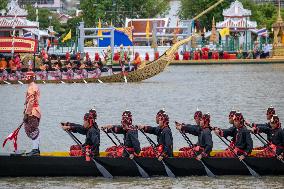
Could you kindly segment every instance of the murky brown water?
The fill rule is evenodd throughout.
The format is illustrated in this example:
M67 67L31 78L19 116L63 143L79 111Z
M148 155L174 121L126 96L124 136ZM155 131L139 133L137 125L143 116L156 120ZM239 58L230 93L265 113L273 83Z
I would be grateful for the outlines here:
M228 127L227 120L227 114L233 108L241 110L247 119L257 122L265 122L265 110L270 104L274 105L281 120L284 120L284 65L275 64L273 65L227 65L205 66L170 66L164 73L141 83L115 84L74 84L40 85L41 99L40 103L43 115L40 126L41 132L41 151L66 151L73 142L59 127L60 121L81 122L83 114L95 105L98 112L98 124L120 123L121 113L126 109L132 110L134 118L134 124L154 124L155 113L163 106L169 114L174 137L174 145L175 149L186 146L186 142L182 139L173 126L175 120L193 123L192 116L197 107L205 112L210 112L213 126ZM148 180L137 178L117 178L112 181L98 178L15 178L0 178L0 188L89 188L93 187L102 188L139 188L143 187L150 188L284 188L283 177L264 177L261 181L250 177L223 177L213 180L206 177L192 177L180 178L173 180L161 177ZM24 99L24 95L27 86L15 85L1 85L0 90L0 142L21 123ZM20 149L30 150L31 143L25 135L24 130L21 130L18 141ZM112 144L105 135L101 133L101 151ZM226 148L218 138L214 137L214 149ZM140 134L141 146L148 146L146 139ZM1 148L0 152L13 150L10 142L5 149ZM254 138L255 145L261 144Z

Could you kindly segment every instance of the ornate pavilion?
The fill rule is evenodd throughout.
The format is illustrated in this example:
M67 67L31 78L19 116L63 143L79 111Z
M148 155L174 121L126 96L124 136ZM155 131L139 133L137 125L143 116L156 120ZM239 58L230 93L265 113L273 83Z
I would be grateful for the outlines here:
M250 10L245 9L242 4L242 3L237 0L232 3L228 9L223 10L224 21L218 22L217 21L216 27L218 31L219 31L224 28L229 28L230 32L230 35L233 36L233 40L231 40L234 44L235 48L237 46L241 47L242 46L244 50L248 50L251 49L252 35L252 34L251 30L255 30L257 26L256 22L250 20L251 15L252 15ZM225 41L227 42L228 38L225 37L221 39Z

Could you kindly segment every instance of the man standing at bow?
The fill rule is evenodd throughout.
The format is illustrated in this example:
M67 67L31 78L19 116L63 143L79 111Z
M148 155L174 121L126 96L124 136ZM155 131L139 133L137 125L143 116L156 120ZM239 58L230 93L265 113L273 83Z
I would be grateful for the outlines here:
M39 145L40 141L40 136L39 125L41 116L40 105L39 107L40 92L38 87L34 81L35 79L35 73L31 71L30 71L26 73L26 77L28 85L28 91L27 89L25 104L24 117L23 122L24 120L24 125L25 131L27 135L32 141L33 144L32 151L27 154L29 156L36 156L40 155Z

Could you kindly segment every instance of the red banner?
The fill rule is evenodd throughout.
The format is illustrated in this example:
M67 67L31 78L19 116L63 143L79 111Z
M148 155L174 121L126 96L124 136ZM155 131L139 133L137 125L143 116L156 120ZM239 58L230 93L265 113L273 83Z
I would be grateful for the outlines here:
M37 40L33 39L24 38L18 37L14 37L14 52L19 53L34 53L36 52L38 43ZM12 44L13 38L11 37L0 37L0 52L3 53L11 53L12 51Z

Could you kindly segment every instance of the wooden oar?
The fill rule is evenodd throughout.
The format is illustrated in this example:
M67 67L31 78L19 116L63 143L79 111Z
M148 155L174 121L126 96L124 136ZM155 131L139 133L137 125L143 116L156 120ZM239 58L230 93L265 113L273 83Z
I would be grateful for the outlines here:
M263 143L263 145L268 147L269 151L270 151L277 157L278 157L275 151L273 151L273 150L269 145L269 141L268 141L261 135L259 133L257 134L253 132L250 133L254 134L255 137ZM282 159L276 158L283 163L284 163L283 159ZM252 126L247 124L247 127L248 125L251 129L252 127Z
M3 80L3 82L9 85L12 84L10 82Z
M207 174L207 176L212 177L216 177L216 175L207 167L202 159L200 159L200 161L202 164ZM190 140L186 134L181 131L179 131L190 147L194 145L193 144L191 140ZM196 152L193 150L193 151L196 157L197 156L198 156Z
M99 171L103 176L103 177L107 178L112 179L113 177L104 167L93 158L91 157L92 160L95 164ZM71 138L80 146L83 151L83 147L82 144L79 140L79 139L76 138L70 131L66 131Z
M118 146L116 142L115 142L111 136L109 136L109 134L103 129L102 128L103 131L108 137L115 145L116 146Z
M140 129L139 130L142 134L143 132L143 134L146 138L152 147L155 152L156 155L159 155L156 146L157 148L157 146L153 140L149 137L148 137L144 131ZM175 175L166 164L164 161L165 160L161 160L162 163L165 169L168 176L168 177L175 178Z
M136 159L131 159L135 164L138 169L138 170L140 174L143 178L148 178L150 177L146 171L134 160ZM129 151L128 151L124 145L112 130L111 128L110 130L111 132L118 142L124 149L127 154L130 155Z
M19 79L18 82L18 83L22 85L23 85L23 81L22 83Z
M247 164L244 160L240 160L247 168L252 176L257 177L259 177L259 174L255 171L249 166ZM229 144L227 144L225 140L217 134L216 134L218 137L219 138L222 140L225 145L227 145L227 146L230 150L235 156L236 157L238 158L238 155L237 155Z

